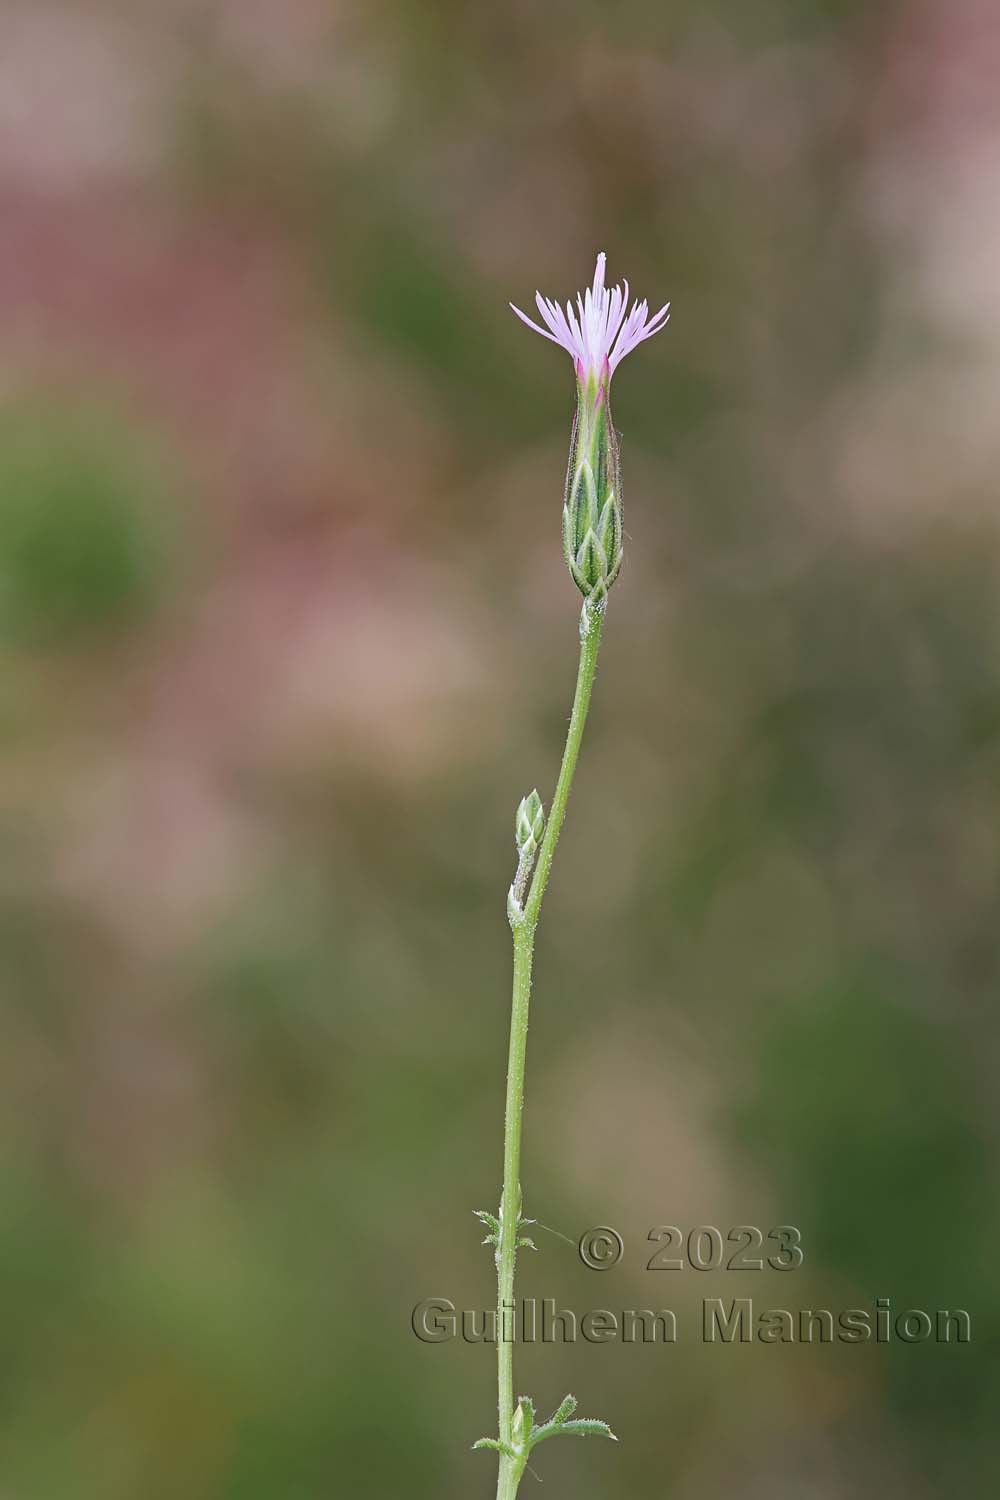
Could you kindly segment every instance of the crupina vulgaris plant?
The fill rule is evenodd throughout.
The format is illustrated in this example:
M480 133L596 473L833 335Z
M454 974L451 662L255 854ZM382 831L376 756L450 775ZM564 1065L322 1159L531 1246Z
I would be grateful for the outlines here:
M576 1399L568 1395L548 1420L539 1422L529 1397L514 1398L513 1372L514 1279L518 1249L535 1246L522 1231L534 1221L524 1218L520 1169L525 1064L534 941L557 841L563 824L591 698L609 591L620 573L623 553L622 493L619 442L612 420L609 398L612 375L622 359L669 321L669 303L650 318L647 303L635 301L628 309L629 286L605 288L605 254L600 253L591 287L563 310L556 302L535 294L542 326L511 305L516 315L533 330L565 349L573 359L577 385L577 401L571 436L562 519L563 548L570 575L583 596L578 673L570 723L548 820L536 789L522 799L515 816L516 872L508 894L507 909L513 937L513 991L506 1091L502 1194L498 1213L477 1212L488 1230L485 1242L493 1246L497 1271L498 1437L480 1439L475 1447L495 1450L499 1459L497 1500L514 1500L530 1454L539 1443L555 1435L615 1437L605 1421L575 1418Z

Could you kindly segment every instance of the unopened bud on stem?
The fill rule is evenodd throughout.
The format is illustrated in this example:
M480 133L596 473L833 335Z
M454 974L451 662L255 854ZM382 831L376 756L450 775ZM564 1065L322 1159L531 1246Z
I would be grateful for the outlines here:
M520 859L531 859L536 852L544 833L545 821L541 800L537 790L533 790L529 795L521 800L517 810L515 822L515 841Z
M523 919L523 901L528 882L545 829L545 819L542 804L537 789L533 791L520 801L515 818L515 841L518 854L518 862L514 880L509 890L507 906L508 918L513 928Z

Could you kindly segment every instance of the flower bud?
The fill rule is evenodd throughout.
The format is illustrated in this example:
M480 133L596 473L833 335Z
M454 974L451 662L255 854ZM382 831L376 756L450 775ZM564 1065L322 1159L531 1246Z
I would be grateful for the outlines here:
M586 599L595 605L601 603L620 572L623 554L623 534L620 461L618 438L613 425L608 397L609 374L606 369L599 377L580 378L577 409L572 431L563 516L564 553L571 575Z
M515 840L519 858L523 860L533 858L544 834L545 820L541 800L536 789L521 801L517 810L515 822Z

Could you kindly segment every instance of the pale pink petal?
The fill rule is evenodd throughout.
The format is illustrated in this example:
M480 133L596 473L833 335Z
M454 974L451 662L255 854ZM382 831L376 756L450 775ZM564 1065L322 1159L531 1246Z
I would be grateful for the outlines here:
M541 327L531 319L512 303L509 303L510 307L521 320L530 328L544 337L556 343L561 343L562 341L549 331Z
M536 304L545 327L541 327L512 304L512 308L527 326L564 348L573 357L580 380L599 378L607 366L612 373L622 359L643 341L662 329L669 319L669 302L650 319L647 301L635 301L628 312L629 282L608 289L605 284L606 256L602 251L597 257L592 285L576 296L576 308L568 301L564 310L559 304L536 293Z
M565 331L565 325L558 308L542 297L540 293L536 292L536 304L543 320L557 339L561 339Z

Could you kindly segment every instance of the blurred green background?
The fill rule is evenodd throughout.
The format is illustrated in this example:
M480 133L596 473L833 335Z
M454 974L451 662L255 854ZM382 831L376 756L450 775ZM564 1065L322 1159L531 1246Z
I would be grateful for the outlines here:
M547 1444L534 1462L551 1496L893 1500L996 1492L1000 1282L996 1270L1000 553L998 523L1000 19L990 0L475 4L468 0L8 0L0 50L0 1111L0 1498L15 1500L307 1500L492 1495L495 1463L468 1445L496 1428L493 1349L417 1342L409 1311L424 1296L489 1307L495 1283L472 1210L497 1205L510 960L504 910L516 801L535 784L550 799L572 687L578 598L560 558L559 512L573 382L566 357L519 326L506 305L585 286L597 250L673 321L615 377L630 529L580 772L541 930L527 1085L525 1209L571 1240L596 1223L622 1231L625 1259L602 1276L552 1233L522 1265L521 1290L577 1308L675 1307L678 1344L526 1348L515 1379L547 1411L571 1388L623 1441ZM783 1306L968 1308L971 1344L705 1347L696 1335L704 1296ZM806 1261L793 1275L646 1271L651 1226L798 1225Z

